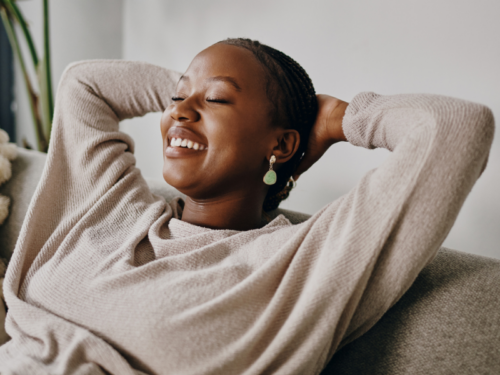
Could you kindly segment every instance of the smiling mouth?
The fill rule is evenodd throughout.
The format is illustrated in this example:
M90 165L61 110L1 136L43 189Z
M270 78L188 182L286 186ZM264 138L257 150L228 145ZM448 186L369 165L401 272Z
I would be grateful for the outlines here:
M204 145L185 138L184 139L180 138L172 138L170 141L170 147L177 148L184 148L202 151L208 148Z

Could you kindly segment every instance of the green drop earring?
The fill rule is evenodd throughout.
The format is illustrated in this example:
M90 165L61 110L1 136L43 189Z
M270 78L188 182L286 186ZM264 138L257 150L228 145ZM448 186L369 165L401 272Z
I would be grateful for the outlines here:
M272 155L269 162L270 164L269 170L265 175L263 179L264 183L268 185L272 185L276 183L277 179L277 177L276 173L273 169L273 165L276 161L276 157L273 155Z

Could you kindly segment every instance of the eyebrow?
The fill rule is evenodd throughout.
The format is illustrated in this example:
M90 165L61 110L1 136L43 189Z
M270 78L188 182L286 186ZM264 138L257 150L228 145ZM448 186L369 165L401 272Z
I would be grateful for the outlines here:
M208 82L225 82L231 84L238 92L242 91L241 87L238 85L237 80L230 76L215 76L207 79ZM182 75L179 80L179 82L183 80L188 81L189 81L189 77L184 75Z

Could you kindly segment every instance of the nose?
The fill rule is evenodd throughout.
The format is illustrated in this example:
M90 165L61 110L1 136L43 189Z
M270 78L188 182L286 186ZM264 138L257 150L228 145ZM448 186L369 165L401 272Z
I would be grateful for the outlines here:
M178 122L195 122L199 120L199 113L193 107L188 99L185 99L181 101L176 101L171 104L171 108L170 115L171 118Z

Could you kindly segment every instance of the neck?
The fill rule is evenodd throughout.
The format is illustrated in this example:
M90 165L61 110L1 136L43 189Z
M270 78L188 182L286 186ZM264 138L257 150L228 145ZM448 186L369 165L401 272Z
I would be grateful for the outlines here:
M212 199L198 200L187 197L184 206L181 220L195 225L215 229L229 229L242 231L259 228L261 221L263 197L256 194L245 194L247 195L234 196Z

